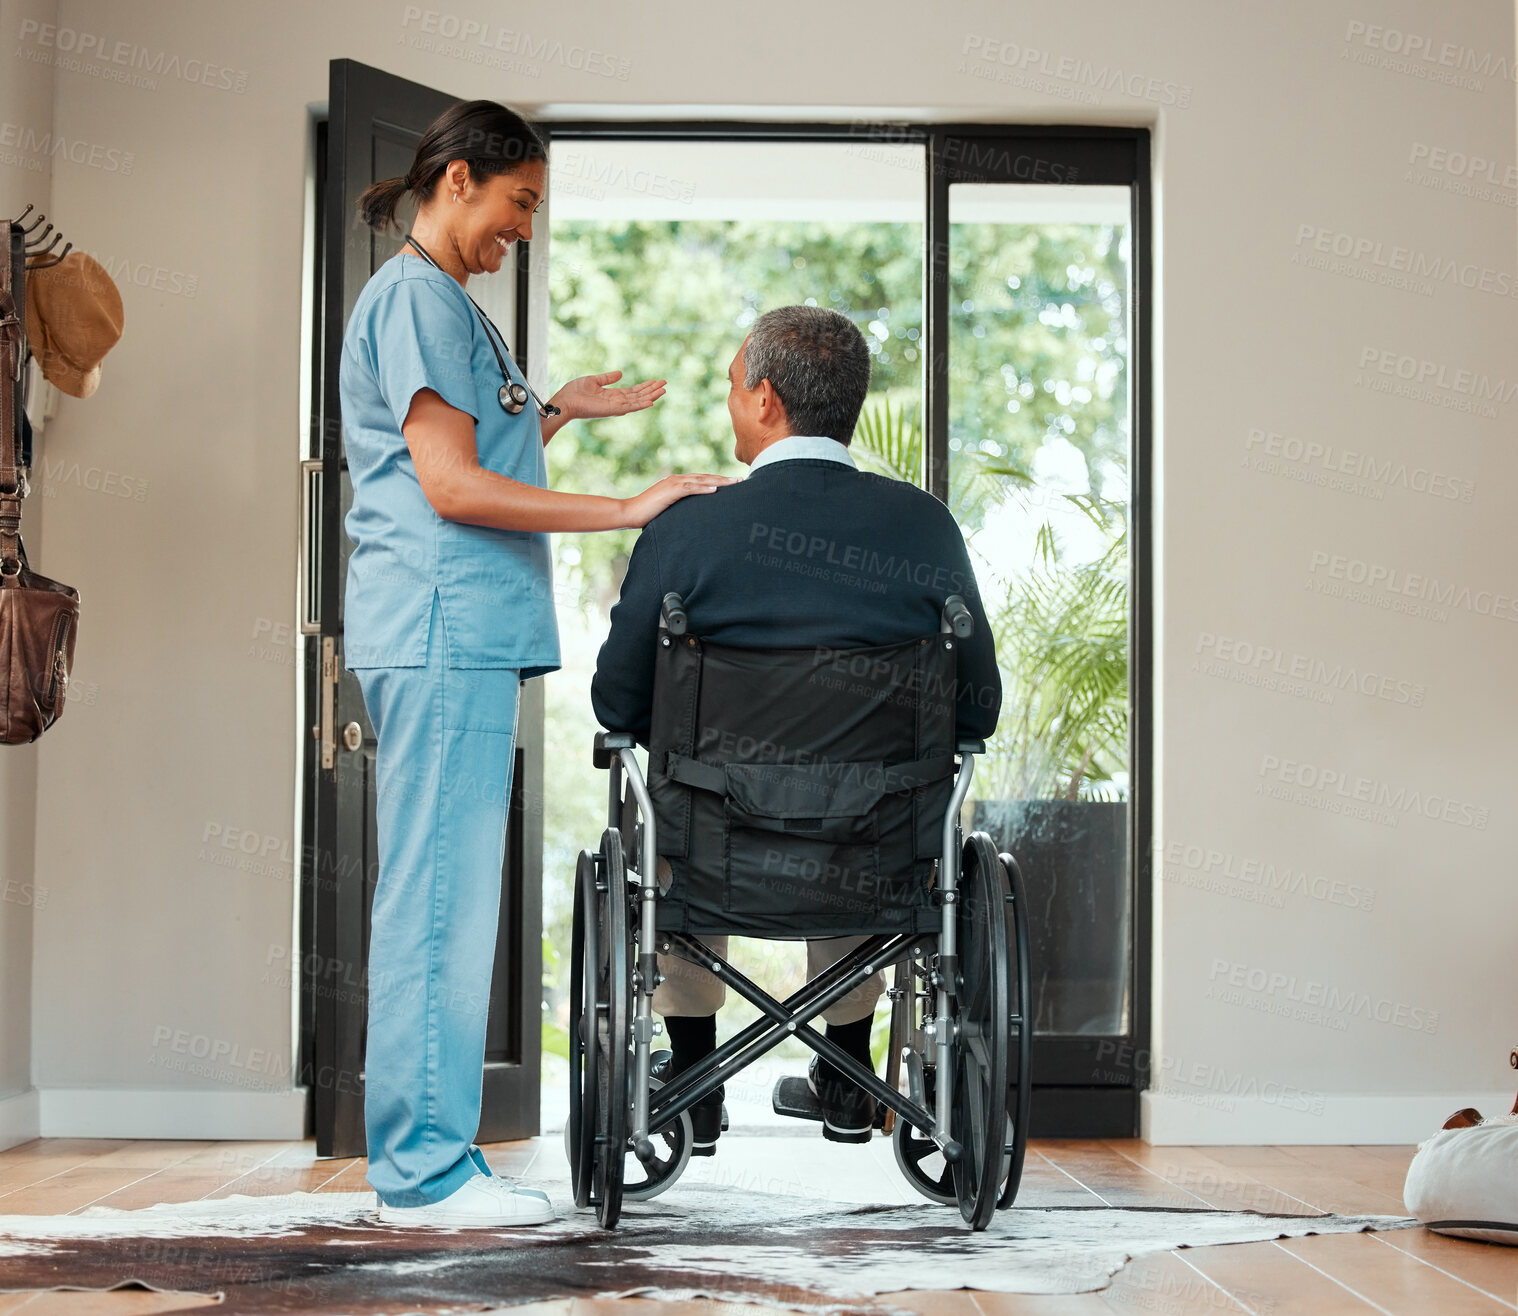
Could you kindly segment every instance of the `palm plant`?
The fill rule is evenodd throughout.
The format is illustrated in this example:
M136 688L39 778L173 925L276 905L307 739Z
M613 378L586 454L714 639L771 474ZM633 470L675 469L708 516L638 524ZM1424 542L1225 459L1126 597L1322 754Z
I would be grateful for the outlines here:
M923 432L917 408L903 405L893 410L888 398L875 407L862 411L849 446L863 469L909 482L917 482L924 475ZM979 451L962 451L950 465L950 486L948 504L961 525L970 530L980 529L985 513L1010 491L1033 488L1033 476L1021 467Z
M1125 767L1128 734L1128 604L1126 524L1118 521L1119 510L1085 496L1068 497L1112 536L1100 559L1074 566L1061 565L1051 525L1040 527L1032 569L1013 579L992 619L1004 682L1002 724L986 767L1001 798L1114 798L1114 776Z
M1109 543L1099 559L1070 567L1061 562L1054 526L1046 519L1038 531L1033 561L1027 570L998 579L991 591L984 588L1004 686L1000 728L983 763L991 793L1000 798L1108 799L1118 793L1113 777L1125 766L1128 728L1128 607L1126 519L1122 507L1085 495L1062 495L1103 531ZM923 468L923 432L915 410L883 403L862 413L850 446L863 468L910 482L920 478ZM950 471L949 505L961 525L971 531L980 527L988 510L1007 498L1024 498L1034 489L1031 474L1007 461L974 451L958 453Z

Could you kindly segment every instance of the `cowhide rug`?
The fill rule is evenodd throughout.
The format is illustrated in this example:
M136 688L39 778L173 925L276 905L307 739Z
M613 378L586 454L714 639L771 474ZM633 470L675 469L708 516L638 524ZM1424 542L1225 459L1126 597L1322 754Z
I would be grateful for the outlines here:
M887 1313L900 1310L874 1296L906 1289L973 1289L1038 1294L1100 1290L1131 1257L1174 1249L1303 1235L1405 1228L1417 1221L1393 1216L1293 1216L1203 1209L1068 1207L1000 1210L988 1231L971 1234L953 1209L930 1204L866 1205L692 1184L645 1203L628 1203L616 1231L602 1231L590 1212L575 1212L560 1182L544 1184L563 1216L550 1225L510 1230L405 1230L376 1223L372 1192L229 1197L127 1211L97 1207L65 1216L0 1216L0 1291L58 1289L104 1290L128 1285L222 1296L217 1313L370 1313L482 1311L547 1299L596 1296L703 1297L764 1303L814 1312Z

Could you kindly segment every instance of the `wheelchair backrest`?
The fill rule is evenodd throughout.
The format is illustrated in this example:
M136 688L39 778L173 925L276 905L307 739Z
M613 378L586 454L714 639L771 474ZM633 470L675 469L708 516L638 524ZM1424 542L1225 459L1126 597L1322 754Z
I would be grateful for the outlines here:
M657 822L657 845L675 874L659 926L694 932L743 931L762 936L860 934L907 926L930 905L929 891L954 771L956 638L949 632L868 648L752 649L659 630L649 747L648 783Z

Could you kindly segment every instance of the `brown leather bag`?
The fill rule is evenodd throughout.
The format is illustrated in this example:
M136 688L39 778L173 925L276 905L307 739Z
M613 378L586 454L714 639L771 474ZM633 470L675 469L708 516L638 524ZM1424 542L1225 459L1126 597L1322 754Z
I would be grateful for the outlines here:
M26 492L16 457L19 424L18 387L24 355L24 287L15 284L17 273L24 280L24 252L12 240L12 224L0 219L0 743L13 744L33 742L62 715L73 656L79 611L79 595L75 589L31 571L20 535L21 502Z

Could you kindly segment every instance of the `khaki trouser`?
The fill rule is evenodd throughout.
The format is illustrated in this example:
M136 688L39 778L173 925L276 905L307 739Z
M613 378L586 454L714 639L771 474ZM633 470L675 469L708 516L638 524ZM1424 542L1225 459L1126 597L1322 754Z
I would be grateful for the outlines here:
M662 955L657 956L658 968L663 980L654 991L653 1010L661 1016L698 1016L715 1014L725 1001L727 987L708 970L679 957ZM821 1013L826 1023L841 1025L872 1015L885 986L884 972L877 972ZM861 936L814 939L807 941L807 978L811 980L868 938ZM728 955L728 935L707 935L695 938L725 960Z
M657 968L662 978L653 995L652 1009L661 1016L696 1016L715 1015L725 1001L727 987L708 970L677 956L657 955ZM827 1024L844 1025L872 1015L885 987L885 973L878 971L822 1012L822 1017ZM807 979L811 980L866 940L865 936L852 936L807 940ZM722 933L694 938L725 960L728 956L728 936ZM657 878L661 890L668 891L672 875L666 858L659 856Z

